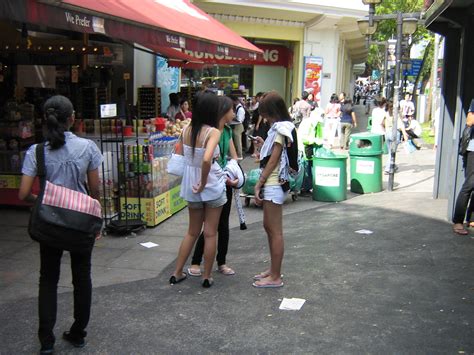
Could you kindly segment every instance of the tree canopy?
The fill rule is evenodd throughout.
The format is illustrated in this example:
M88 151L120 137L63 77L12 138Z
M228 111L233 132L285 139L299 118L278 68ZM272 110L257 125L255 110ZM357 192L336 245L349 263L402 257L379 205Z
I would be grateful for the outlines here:
M422 0L383 0L380 4L376 6L376 15L392 14L397 11L401 11L405 13L417 12L422 10L424 1ZM396 34L396 20L383 20L378 23L377 31L372 37L372 41L377 41L386 42L388 39L395 38ZM370 45L367 63L370 68L376 69L380 69L383 67L384 59L384 48L377 45ZM417 31L412 36L412 45L424 40L432 41L433 35L423 26L418 26Z

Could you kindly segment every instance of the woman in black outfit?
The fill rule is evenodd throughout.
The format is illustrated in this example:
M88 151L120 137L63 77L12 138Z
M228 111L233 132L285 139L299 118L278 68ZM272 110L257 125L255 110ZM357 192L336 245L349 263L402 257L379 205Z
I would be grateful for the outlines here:
M91 197L99 200L99 177L98 168L102 162L102 155L95 143L87 139L77 137L68 130L74 124L74 115L73 106L69 99L60 95L49 98L44 106L45 117L47 126L46 142L44 147L46 174L46 179L54 184L87 194L86 180ZM40 242L40 272L38 305L39 311L39 327L38 334L41 345L40 354L52 354L54 350L55 337L53 332L56 320L57 304L57 285L59 280L61 261L63 250ZM91 276L91 255L94 241L92 237L90 244L80 251L70 252L72 276L72 281L74 289L74 322L69 331L63 332L63 338L75 347L81 347L85 345L86 330L90 315L92 289ZM37 173L36 144L27 151L22 170L23 174L19 191L19 198L25 201L34 202L38 196L31 193L33 183Z
M220 95L218 103L218 112L219 128L221 135L219 143L220 155L218 162L223 169L227 163L228 157L237 160L237 153L232 140L232 129L226 124L232 121L234 115L233 110L233 101L228 97ZM235 271L226 264L226 257L228 249L229 239L229 217L231 209L233 189L236 183L228 179L226 186L226 191L227 201L222 210L219 221L218 228L218 237L216 261L218 266L217 271L225 275L234 275ZM194 253L192 259L192 266L186 270L189 276L201 276L200 266L204 250L204 235L202 232L196 244Z

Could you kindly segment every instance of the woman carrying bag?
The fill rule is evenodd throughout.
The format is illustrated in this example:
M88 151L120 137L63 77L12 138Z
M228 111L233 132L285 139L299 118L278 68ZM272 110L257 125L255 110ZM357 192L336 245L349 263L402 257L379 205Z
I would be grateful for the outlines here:
M194 103L193 119L183 132L182 136L185 164L181 188L180 196L188 202L189 222L188 230L180 246L175 269L169 280L170 285L176 284L186 279L187 275L183 272L183 268L197 239L203 229L205 238L204 255L205 265L203 275L202 286L208 288L212 286L213 280L211 276L216 250L217 231L221 212L227 201L225 184L226 180L225 174L217 161L220 155L218 144L221 134L218 128L217 116L218 112L218 97L210 91L205 91L198 94Z
M47 100L44 106L45 119L47 127L46 142L44 146L44 164L46 181L76 191L87 194L86 183L91 196L95 199L99 200L99 177L98 168L103 160L102 154L94 142L76 136L68 130L74 123L74 116L73 105L67 97L57 95ZM38 334L41 345L40 354L51 354L54 350L55 337L53 331L56 321L57 299L57 285L59 280L61 259L64 249L57 248L47 243L40 242L39 316L39 327ZM92 236L89 243L80 250L70 251L72 275L72 281L74 288L74 322L69 331L63 332L63 338L76 347L81 347L85 345L86 329L90 315L92 289L91 276L91 256L94 240ZM35 203L37 196L31 193L32 186L39 169L36 157L36 145L32 145L27 152L22 169L23 174L19 192L19 199Z

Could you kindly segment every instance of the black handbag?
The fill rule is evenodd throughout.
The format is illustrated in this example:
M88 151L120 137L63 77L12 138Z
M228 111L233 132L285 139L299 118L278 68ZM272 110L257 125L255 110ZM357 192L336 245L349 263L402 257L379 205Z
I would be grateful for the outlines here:
M38 144L36 148L37 175L40 179L40 184L41 190L34 204L30 218L28 229L29 234L32 239L51 247L76 252L90 250L93 246L96 234L100 232L103 224L100 202L85 194L60 186L54 184L46 180L46 173L44 149L44 144Z

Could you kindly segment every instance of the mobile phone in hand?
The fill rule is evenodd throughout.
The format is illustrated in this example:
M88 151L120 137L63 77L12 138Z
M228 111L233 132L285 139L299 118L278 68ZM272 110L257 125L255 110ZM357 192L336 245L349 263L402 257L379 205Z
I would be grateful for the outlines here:
M255 136L253 136L249 134L246 135L252 140L257 140L257 137Z

